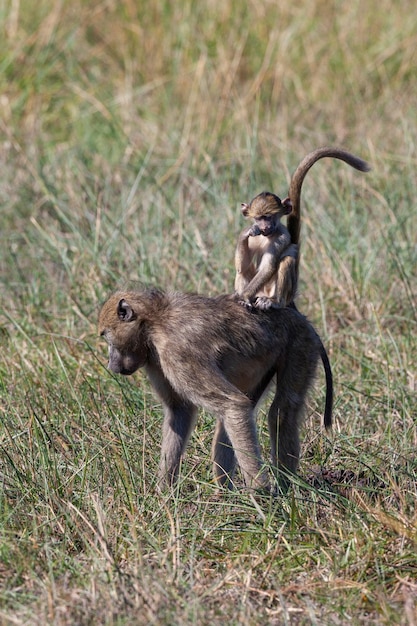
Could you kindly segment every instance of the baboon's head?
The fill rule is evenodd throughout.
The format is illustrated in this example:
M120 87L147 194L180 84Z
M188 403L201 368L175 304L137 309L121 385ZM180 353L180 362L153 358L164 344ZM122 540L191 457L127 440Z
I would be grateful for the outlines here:
M116 293L107 300L101 310L99 317L99 334L107 341L109 348L109 357L108 366L111 371L125 375L129 375L146 364L148 356L148 350L141 316L137 301L137 297L133 294Z
M251 200L250 204L242 203L241 207L242 213L245 217L253 219L255 223L258 227L262 235L269 236L275 233L279 227L280 221L282 217L291 213L292 209L292 205L290 199L286 198L282 201L278 196L270 192L264 191Z

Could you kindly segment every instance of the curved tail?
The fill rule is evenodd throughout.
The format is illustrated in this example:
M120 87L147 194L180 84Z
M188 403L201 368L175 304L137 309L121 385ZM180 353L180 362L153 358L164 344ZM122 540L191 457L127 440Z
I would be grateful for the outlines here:
M300 163L296 169L291 179L289 192L289 196L292 204L292 212L288 217L287 226L291 236L291 242L298 244L300 232L300 200L302 184L307 173L315 162L325 157L335 158L343 161L359 171L367 172L371 169L368 163L356 156L341 148L326 146L315 150L308 154Z

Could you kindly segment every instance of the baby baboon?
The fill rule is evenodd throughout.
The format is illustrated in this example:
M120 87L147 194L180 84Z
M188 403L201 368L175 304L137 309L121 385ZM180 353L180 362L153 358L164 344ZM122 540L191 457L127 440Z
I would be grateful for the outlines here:
M294 173L291 180L289 194L283 201L273 193L263 192L257 196L248 204L242 204L243 216L252 218L254 222L251 227L243 230L239 237L235 257L236 274L235 290L240 301L246 305L264 309L273 306L286 306L295 300L298 280L299 250L298 248L301 222L300 203L301 189L305 176L315 162L325 157L333 157L344 161L358 170L366 172L371 168L366 162L344 150L333 147L322 147L308 154L301 162ZM283 215L288 215L287 228L280 222Z
M118 292L111 296L103 306L99 318L99 331L109 344L109 367L113 372L128 375L143 367L163 405L164 417L160 466L160 480L171 485L175 482L181 459L196 421L197 407L203 407L217 418L212 451L215 478L220 485L231 486L237 459L247 488L271 489L268 474L262 463L255 420L256 405L274 377L276 381L276 393L268 416L272 461L279 474L280 488L285 489L288 483L288 474L295 473L300 458L299 430L307 392L314 377L320 350L320 341L312 326L302 315L292 308L248 311L229 296L211 298L198 295L165 292L155 289L133 292ZM331 415L325 415L325 423L331 423Z
M297 279L295 267L298 254L298 246L291 244L291 238L288 229L281 222L282 217L291 213L292 207L289 197L283 201L277 196L269 192L262 192L248 204L242 204L242 214L254 220L253 224L240 233L235 255L236 276L235 281L235 290L243 304L266 310L272 306L286 306L294 299Z

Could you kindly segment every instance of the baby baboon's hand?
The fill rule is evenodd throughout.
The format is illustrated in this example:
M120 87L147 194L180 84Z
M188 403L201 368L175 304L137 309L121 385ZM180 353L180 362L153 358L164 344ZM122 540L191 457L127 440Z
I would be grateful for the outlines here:
M253 224L249 230L248 236L255 237L261 235L261 231L258 225L256 224L257 223Z
M249 310L251 310L253 309L253 305L252 304L249 300L245 300L242 296L242 295L236 292L235 292L233 296L237 303Z

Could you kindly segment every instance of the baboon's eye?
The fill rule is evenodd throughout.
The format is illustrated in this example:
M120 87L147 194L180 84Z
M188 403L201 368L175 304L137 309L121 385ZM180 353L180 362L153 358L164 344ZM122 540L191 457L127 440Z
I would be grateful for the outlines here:
M100 332L100 337L104 338L107 343L108 341L108 337L107 330L104 330Z

